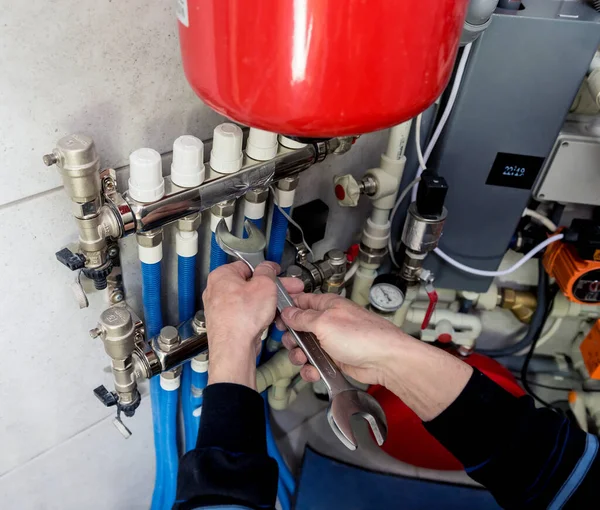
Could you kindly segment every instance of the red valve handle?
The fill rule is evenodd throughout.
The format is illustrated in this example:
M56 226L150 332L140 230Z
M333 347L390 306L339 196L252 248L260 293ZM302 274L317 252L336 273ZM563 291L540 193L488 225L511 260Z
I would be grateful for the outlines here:
M435 310L436 306L438 302L438 294L432 284L427 284L425 287L429 300L429 304L422 324L421 326L421 330L425 330L428 326L431 318Z

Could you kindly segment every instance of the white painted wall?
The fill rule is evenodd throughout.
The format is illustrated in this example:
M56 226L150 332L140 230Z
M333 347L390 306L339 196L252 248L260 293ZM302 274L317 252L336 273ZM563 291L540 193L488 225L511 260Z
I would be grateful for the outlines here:
M0 189L0 350L3 362L0 374L0 508L13 510L126 509L148 508L152 490L154 466L149 400L145 400L134 418L127 422L134 434L127 442L110 424L115 411L105 408L93 397L92 390L101 383L110 387L110 376L102 371L108 364L100 342L91 340L88 333L106 304L101 293L90 293L91 307L79 311L68 288L75 276L55 260L54 253L78 237L56 169L42 166L41 156L52 149L57 139L74 131L93 135L104 166L118 167L126 162L130 151L145 145L165 153L177 136L187 133L206 139L222 119L196 98L187 85L180 64L177 31L172 2L152 4L142 0L112 1L33 0L17 3L1 0L0 38L0 144L2 185ZM357 176L376 163L385 143L385 132L362 137L351 153L326 164L302 185L299 194L303 203L318 195L330 205L333 215L358 221L368 206L352 211L337 210L330 184L332 174L350 170ZM123 243L123 255L130 258L125 269L131 303L139 303L139 277L130 239ZM330 232L320 251L333 247L334 241L348 243L354 232L342 229ZM171 264L164 273L173 275Z
M77 237L57 170L44 168L40 159L60 137L77 130L94 136L105 167L124 165L131 151L141 146L151 146L162 152L169 150L172 141L183 132L206 138L221 118L194 96L184 79L180 63L176 22L172 11L174 3L152 4L142 0L79 2L68 0L15 2L2 1L0 23L0 145L2 185L0 189L0 300L2 369L0 377L0 507L7 509L118 509L149 508L154 466L149 406L144 404L130 424L134 437L124 441L110 423L114 411L103 408L92 395L93 388L110 380L103 370L107 363L101 344L90 340L87 331L95 324L104 304L101 294L91 295L91 307L80 312L68 287L74 275L55 261L54 252Z

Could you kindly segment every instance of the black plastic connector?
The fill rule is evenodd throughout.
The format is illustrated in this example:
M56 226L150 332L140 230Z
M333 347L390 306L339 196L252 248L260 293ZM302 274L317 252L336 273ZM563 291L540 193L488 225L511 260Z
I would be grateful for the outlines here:
M580 257L585 260L597 260L600 256L600 223L594 220L580 219L574 219L569 227L565 232L564 242L569 243L574 245L577 252Z
M426 170L422 174L418 188L416 204L419 214L425 218L434 218L438 217L442 214L446 197L448 190L448 185L445 179L431 171Z
M55 254L58 261L67 267L72 271L78 270L84 268L85 262L85 258L82 254L74 253L68 248L64 248Z
M97 290L102 290L107 288L107 278L110 274L113 268L112 260L103 266L99 268L87 268L83 269L83 274L94 282L94 285Z

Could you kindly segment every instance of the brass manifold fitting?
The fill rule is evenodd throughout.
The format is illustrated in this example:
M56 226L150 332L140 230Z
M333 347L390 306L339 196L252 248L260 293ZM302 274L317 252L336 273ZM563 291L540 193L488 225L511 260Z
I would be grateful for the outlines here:
M537 298L533 293L525 291L515 290L507 288L499 289L500 306L511 311L519 321L526 324L530 323L533 314L537 306Z

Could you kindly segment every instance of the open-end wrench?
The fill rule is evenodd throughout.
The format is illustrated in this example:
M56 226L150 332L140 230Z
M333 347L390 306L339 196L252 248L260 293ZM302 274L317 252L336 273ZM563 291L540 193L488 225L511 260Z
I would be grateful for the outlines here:
M387 435L387 424L385 415L379 403L370 395L356 388L349 383L330 357L322 348L314 335L306 332L298 332L288 327L296 342L306 355L309 363L316 368L327 388L330 402L327 415L330 426L341 442L351 450L357 449L357 442L351 426L351 417L358 415L367 421L378 444L382 445ZM260 263L265 261L264 252L266 240L261 231L250 221L245 221L244 225L249 237L241 239L230 233L224 220L220 220L215 232L217 242L224 252L246 263L253 272ZM278 291L277 308L279 312L288 307L295 306L293 300L277 277L276 282Z

